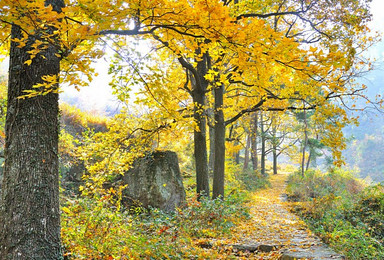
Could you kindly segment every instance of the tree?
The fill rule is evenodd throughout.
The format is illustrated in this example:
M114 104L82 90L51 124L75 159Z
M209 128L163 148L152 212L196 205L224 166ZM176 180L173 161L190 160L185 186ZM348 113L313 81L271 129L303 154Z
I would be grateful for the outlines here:
M294 146L298 139L296 138L294 132L298 130L294 128L296 123L295 118L291 116L291 111L286 111L284 112L269 112L270 116L271 125L267 133L267 140L270 146L270 147L267 153L272 152L273 168L273 174L277 174L278 158L281 154L286 153L290 146Z
M264 19L266 21L262 30L258 35L270 34L277 38L281 37L281 41L275 42L270 49L264 45L258 51L257 39L253 39L252 44L247 45L246 41L242 41L242 46L247 46L248 50L243 50L231 55L233 61L226 63L237 65L221 70L220 78L244 87L243 95L252 98L259 97L256 101L248 103L244 102L243 109L238 109L239 113L225 122L229 125L244 114L260 110L273 111L314 109L320 106L325 106L325 102L330 99L342 98L360 92L353 85L349 85L354 77L358 75L358 68L365 64L356 54L365 49L372 39L360 38L356 33L363 35L367 32L366 22L370 19L366 1L348 1L336 7L326 1L277 1L272 4L261 13L259 5L242 0L235 8L236 19L239 24L245 19L250 27ZM273 68L276 72L268 74L265 67ZM350 12L356 12L361 19L356 20ZM303 46L309 47L309 52L303 55ZM281 43L287 43L285 49L278 50ZM267 62L259 59L260 53L265 59L272 58ZM277 55L289 50L285 57ZM341 154L333 149L335 157ZM300 105L300 101L304 101L308 106ZM255 93L251 91L252 87L259 92ZM347 9L349 13L341 16ZM260 18L254 21L250 18ZM309 29L304 28L306 23ZM245 63L243 57L247 57ZM284 104L284 101L292 101ZM310 88L312 93L307 92ZM289 42L294 38L294 42Z
M214 108L215 120L215 127L214 131L215 137L215 152L214 163L212 197L213 199L220 198L224 199L224 195L225 163L225 124L223 108L224 92L224 85L221 85L215 88L215 104Z
M8 89L8 100L5 130L6 135L4 176L2 188L0 220L1 224L0 239L0 259L61 259L60 220L59 197L58 164L58 75L60 71L60 48L57 44L57 37L54 33L55 28L52 24L56 22L65 3L61 0L47 0L43 1L36 1L9 3L12 11L17 11L10 15L12 24ZM49 85L51 92L31 98L21 98L37 88L43 88ZM41 22L50 16L52 23Z
M215 151L219 152L215 157L215 196L223 196L224 175L225 127L233 123L245 114L261 110L270 111L301 110L303 99L307 104L306 109L314 109L322 106L330 99L343 98L359 91L358 87L348 84L357 73L357 69L365 64L357 55L373 40L366 36L368 29L365 23L369 20L368 1L344 1L336 5L326 0L274 1L265 2L245 1L165 1L121 1L102 9L100 1L83 0L71 9L83 20L71 18L75 25L82 29L79 41L88 41L90 46L96 40L107 35L116 35L113 39L120 44L121 38L116 36L131 36L136 35L157 41L156 47L168 49L172 62L178 61L188 76L178 79L184 82L194 101L194 114L198 134L204 136L207 92L214 91L215 117ZM198 165L203 168L197 176L202 177L204 185L200 190L208 191L206 179L206 140L202 136L197 143L197 155L203 158ZM232 99L238 99L237 106L233 106ZM228 97L236 90L236 98ZM78 56L71 54L71 59L75 61ZM78 70L87 66L77 66ZM335 156L339 155L335 149Z

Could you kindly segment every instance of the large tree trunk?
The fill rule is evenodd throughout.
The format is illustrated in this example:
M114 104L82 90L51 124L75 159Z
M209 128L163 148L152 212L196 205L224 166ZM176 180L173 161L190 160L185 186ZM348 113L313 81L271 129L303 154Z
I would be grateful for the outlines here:
M0 221L1 225L0 236L0 259L62 259L60 233L59 185L58 172L58 94L51 93L47 95L24 99L17 98L25 94L24 90L32 90L34 85L42 82L42 75L58 75L60 68L60 60L55 54L59 51L51 44L33 59L32 64L28 66L25 62L30 59L27 51L31 50L31 45L37 40L46 41L40 37L39 32L34 35L30 35L27 45L22 48L18 48L16 42L11 42L8 90L8 102L6 124L5 128L6 134L4 175L2 188ZM11 35L13 39L22 37L21 28L13 24ZM54 5L54 10L59 11L63 4L61 0L52 0L45 3Z
M203 117L199 111L198 113L199 108L195 107L194 118L197 124L198 130L194 130L194 152L196 172L196 180L197 184L196 189L198 196L202 195L203 196L209 196L210 191L209 190L209 177L207 156L206 133L206 120L204 116ZM198 95L195 93L193 101L200 105L204 103L203 98L200 94Z
M209 196L210 192L209 185L209 177L208 162L207 151L206 128L206 118L202 110L204 109L205 103L205 95L208 84L204 77L207 71L207 55L204 55L202 60L198 62L197 67L197 71L199 78L196 82L194 89L193 87L192 95L194 104L194 119L197 125L198 129L194 131L194 152L196 172L196 182L197 184L196 189L198 197L203 196ZM200 84L196 83L200 81Z
M258 114L256 113L254 113L254 119L252 120L253 122L251 125L253 126L251 130L251 154L253 169L255 172L258 168L258 164L257 149L257 140L258 122Z
M225 126L223 110L223 102L224 86L222 85L219 87L215 88L215 156L213 184L213 191L212 198L214 199L219 197L224 198L224 192L225 158Z

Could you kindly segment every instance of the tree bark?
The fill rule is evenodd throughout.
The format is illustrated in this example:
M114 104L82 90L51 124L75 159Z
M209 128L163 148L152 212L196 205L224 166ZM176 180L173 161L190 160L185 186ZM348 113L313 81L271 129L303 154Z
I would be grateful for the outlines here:
M194 118L199 130L194 130L194 152L196 172L196 184L197 182L196 190L198 197L203 196L209 196L210 191L209 190L209 177L207 156L206 133L206 119L197 111L199 110L196 106L194 109ZM198 93L194 93L194 97L193 100L196 104L203 105L203 97Z
M42 82L42 75L58 75L60 71L60 59L55 55L59 53L55 46L49 43L48 48L40 52L29 66L24 62L30 59L27 51L31 50L31 45L37 40L45 42L38 31L34 34L30 34L26 47L19 48L15 42L11 41L8 92L7 116L5 129L6 135L4 176L2 188L0 221L1 225L0 236L0 259L62 259L60 232L59 186L58 161L58 93L52 93L31 98L23 99L17 98L25 94L24 90L32 90L34 85ZM11 39L22 38L22 32L18 25L12 25ZM49 0L45 4L52 4L53 10L60 11L64 4L61 0Z
M196 172L196 182L197 184L196 189L199 199L201 195L202 196L209 196L210 192L209 183L209 175L208 164L207 151L206 128L206 118L203 113L205 102L205 95L208 84L204 77L207 71L207 55L203 55L203 59L197 63L197 73L200 80L196 80L195 79L196 83L194 87L192 91L192 95L194 104L194 119L197 125L198 130L194 129L194 152ZM201 82L199 84L196 82Z
M223 104L224 86L223 85L215 88L215 112L214 110L215 116L215 158L213 180L213 192L212 197L213 199L218 198L224 199L224 193L225 159L225 124L223 110Z

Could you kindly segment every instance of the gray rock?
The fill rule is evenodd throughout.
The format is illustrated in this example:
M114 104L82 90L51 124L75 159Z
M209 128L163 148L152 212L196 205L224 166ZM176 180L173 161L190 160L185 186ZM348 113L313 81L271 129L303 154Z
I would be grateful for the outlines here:
M174 211L176 207L181 206L185 201L186 196L182 180L176 153L169 151L157 151L135 161L132 168L122 177L122 184L127 186L123 191L123 205L128 206L136 203L144 207L154 207L166 211Z
M277 245L259 244L250 244L246 245L240 244L236 244L234 245L229 245L233 247L232 248L237 250L238 251L247 251L252 253L257 252L270 252L280 247Z
M322 260L339 260L344 259L346 258L342 255L336 253L332 250L326 246L318 245L316 246L312 246L308 248L299 248L299 247L286 250L282 255L280 259L281 260L307 259Z

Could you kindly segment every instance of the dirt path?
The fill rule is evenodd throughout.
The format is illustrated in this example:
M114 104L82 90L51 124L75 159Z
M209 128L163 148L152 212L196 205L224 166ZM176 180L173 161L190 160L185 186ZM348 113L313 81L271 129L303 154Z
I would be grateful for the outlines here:
M253 197L249 204L252 218L246 223L240 226L236 229L233 247L235 251L239 251L237 258L244 259L281 259L285 260L290 259L344 259L342 256L337 254L321 242L319 238L312 234L303 221L298 217L287 210L284 202L282 202L282 197L285 191L285 182L287 178L287 174L271 175L271 188L260 190L254 193ZM247 251L255 251L252 253L243 253Z

